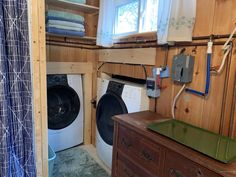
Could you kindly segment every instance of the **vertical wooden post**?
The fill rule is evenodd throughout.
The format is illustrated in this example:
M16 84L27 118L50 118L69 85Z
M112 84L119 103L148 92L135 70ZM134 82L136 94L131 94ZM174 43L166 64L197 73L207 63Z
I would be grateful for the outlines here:
M31 46L31 58L32 64L33 96L34 117L35 135L35 141L36 159L37 177L48 177L48 153L47 130L47 110L46 103L47 105L46 98L47 98L46 91L46 52L45 43L46 45L45 38L45 7L44 0L33 0L29 2L28 9L29 11L30 31L31 40L30 38Z

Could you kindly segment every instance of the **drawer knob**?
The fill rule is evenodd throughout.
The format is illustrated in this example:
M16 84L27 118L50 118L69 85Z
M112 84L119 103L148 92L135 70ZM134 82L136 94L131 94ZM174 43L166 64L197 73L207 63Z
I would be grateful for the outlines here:
M127 148L130 148L131 147L131 143L129 143L124 139L126 138L122 138L121 143L123 145Z
M153 160L151 156L147 151L143 150L141 153L141 157L147 161L152 161Z
M201 170L202 169L198 169L197 172L197 177L201 177L204 176Z
M185 176L181 174L181 172L172 168L169 170L170 174L169 172L170 176L171 177L185 177Z

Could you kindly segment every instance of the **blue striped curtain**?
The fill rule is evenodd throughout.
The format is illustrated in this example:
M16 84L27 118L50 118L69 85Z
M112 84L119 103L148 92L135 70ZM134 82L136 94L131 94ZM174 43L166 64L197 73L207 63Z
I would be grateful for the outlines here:
M32 110L32 99L31 78L30 63L29 40L27 9L27 0L0 0L0 177L35 177L36 173L33 144L33 133Z

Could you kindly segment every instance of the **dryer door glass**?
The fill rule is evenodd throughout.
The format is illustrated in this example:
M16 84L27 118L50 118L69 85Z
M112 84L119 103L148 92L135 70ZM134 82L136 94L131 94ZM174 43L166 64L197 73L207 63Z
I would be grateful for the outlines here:
M116 95L116 94L111 93L107 93L103 95L98 103L96 114L96 118L97 128L100 135L105 142L110 145L113 145L113 139L114 121L112 120L112 116L122 114L128 113L126 106L124 102L121 97Z
M64 85L57 85L48 88L47 93L48 114L48 128L50 129L59 130L57 129L62 129L70 125L77 117L79 113L80 109L80 101L78 96L74 89L68 86Z

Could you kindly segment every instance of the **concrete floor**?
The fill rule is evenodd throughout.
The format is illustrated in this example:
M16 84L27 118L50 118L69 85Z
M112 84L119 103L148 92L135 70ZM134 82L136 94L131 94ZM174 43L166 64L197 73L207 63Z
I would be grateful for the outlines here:
M91 156L104 170L111 176L111 169L104 164L100 159L98 156L96 149L94 145L81 145L80 147L87 151Z

